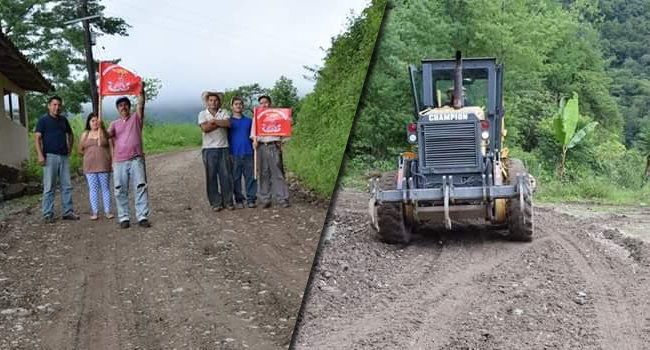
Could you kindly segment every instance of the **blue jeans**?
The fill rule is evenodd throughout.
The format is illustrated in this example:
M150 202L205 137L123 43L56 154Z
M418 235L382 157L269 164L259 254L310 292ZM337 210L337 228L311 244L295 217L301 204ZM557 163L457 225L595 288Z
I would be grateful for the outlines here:
M227 148L206 148L202 150L202 154L206 175L206 189L209 202L212 208L228 206L233 205L233 198L232 193L230 168L228 160L229 154L229 149ZM219 185L221 188L221 194L219 191Z
M257 185L253 175L253 159L252 155L246 155L242 156L233 156L233 175L234 193L235 201L242 204L245 200L249 203L255 203L256 201ZM246 196L245 198L242 189L242 177L245 179L245 186Z
M129 212L128 199L129 183L133 181L134 189L136 216L138 221L148 219L149 214L148 189L146 175L145 160L140 156L126 161L116 162L113 165L113 170L114 184L118 218L120 222L129 221Z
M68 156L49 153L45 155L46 163L43 169L43 184L42 211L43 217L53 217L54 211L54 206L55 186L58 178L60 182L61 190L62 210L63 216L73 214L72 186L70 177L69 162Z

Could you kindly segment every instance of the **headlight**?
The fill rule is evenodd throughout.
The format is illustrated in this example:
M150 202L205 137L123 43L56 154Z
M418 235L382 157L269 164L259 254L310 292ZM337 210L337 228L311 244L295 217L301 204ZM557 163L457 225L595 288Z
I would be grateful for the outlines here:
M414 143L417 141L417 137L416 134L410 134L408 137L409 142Z
M481 134L482 138L482 139L487 140L489 136L489 132L486 130L484 130L484 132L483 130Z

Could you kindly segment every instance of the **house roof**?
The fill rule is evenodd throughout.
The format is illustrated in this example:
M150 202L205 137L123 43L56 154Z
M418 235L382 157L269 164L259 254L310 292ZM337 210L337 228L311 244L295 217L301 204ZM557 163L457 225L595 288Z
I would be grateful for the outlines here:
M6 35L0 32L0 72L17 85L26 90L42 92L52 91L54 88L50 82L42 75L36 66L19 51Z

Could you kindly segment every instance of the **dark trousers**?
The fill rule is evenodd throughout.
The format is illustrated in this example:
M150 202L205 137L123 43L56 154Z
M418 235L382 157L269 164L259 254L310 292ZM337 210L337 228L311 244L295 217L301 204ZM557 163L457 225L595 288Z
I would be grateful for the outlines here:
M252 155L246 155L244 156L233 156L233 175L234 193L235 201L242 204L245 200L249 203L256 203L257 185L253 175L253 159ZM246 196L244 198L244 192L242 188L242 178L244 178Z
M202 154L206 175L206 186L208 199L212 208L221 207L233 205L230 168L228 162L229 152L229 148L208 148L202 150ZM218 191L220 186L221 192Z
M281 154L281 149L278 143L261 143L258 147L258 154L260 169L260 187L259 196L262 203L270 203L273 197L277 203L288 203L289 199L289 193L284 176Z

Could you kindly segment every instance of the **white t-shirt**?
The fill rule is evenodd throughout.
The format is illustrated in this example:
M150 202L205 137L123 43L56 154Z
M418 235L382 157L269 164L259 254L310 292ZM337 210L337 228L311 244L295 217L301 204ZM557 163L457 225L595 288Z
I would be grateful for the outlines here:
M202 148L225 148L229 146L228 141L228 132L227 128L222 127L218 127L212 131L207 133L203 132L202 135ZM199 125L207 121L214 120L226 120L230 118L229 113L221 109L219 109L215 115L211 114L208 109L201 111L198 115L198 123Z

